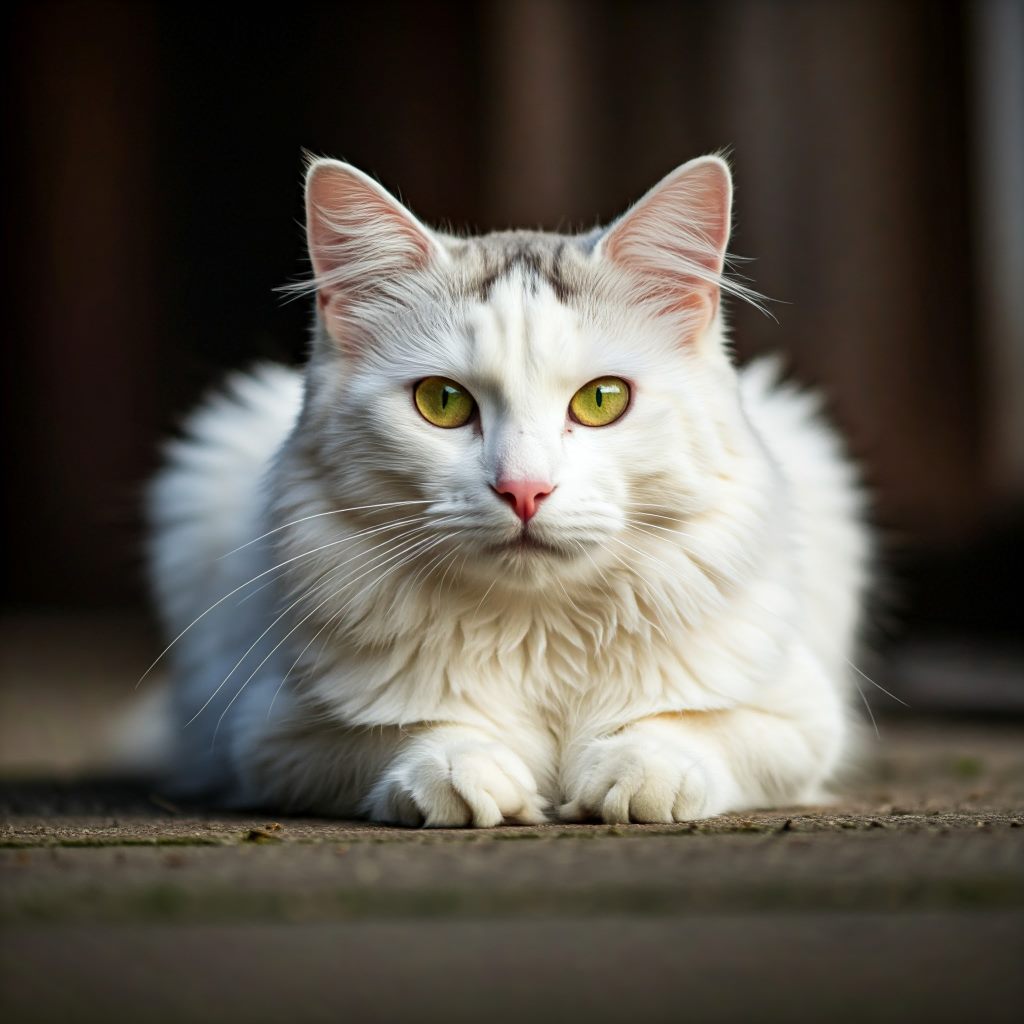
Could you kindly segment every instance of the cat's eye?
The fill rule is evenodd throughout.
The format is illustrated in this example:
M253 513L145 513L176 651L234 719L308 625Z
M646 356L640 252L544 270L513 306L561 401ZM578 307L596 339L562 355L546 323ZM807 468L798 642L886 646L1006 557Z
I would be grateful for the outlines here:
M623 379L612 377L603 377L591 381L578 390L571 400L569 407L570 416L577 422L587 427L597 427L609 425L621 417L628 407L630 399L629 385Z
M414 400L420 414L433 425L444 428L456 428L466 425L473 417L476 410L476 402L466 389L451 379L436 376L425 378L416 385L414 391Z

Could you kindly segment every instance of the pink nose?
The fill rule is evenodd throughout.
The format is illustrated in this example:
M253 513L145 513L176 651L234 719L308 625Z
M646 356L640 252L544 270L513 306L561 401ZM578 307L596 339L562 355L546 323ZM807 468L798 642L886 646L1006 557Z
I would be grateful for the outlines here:
M501 480L493 488L500 498L508 503L523 522L527 522L534 516L541 501L553 491L553 486L546 483L530 480Z

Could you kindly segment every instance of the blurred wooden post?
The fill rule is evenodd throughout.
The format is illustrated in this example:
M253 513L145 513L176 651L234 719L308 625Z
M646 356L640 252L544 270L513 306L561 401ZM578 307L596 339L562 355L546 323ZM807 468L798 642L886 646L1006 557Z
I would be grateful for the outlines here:
M156 47L152 8L146 5L42 4L23 7L18 23L17 61L9 71L20 101L20 125L15 144L20 155L17 221L23 248L15 272L23 313L15 357L21 372L5 380L8 439L16 438L15 505L9 510L14 537L11 580L16 601L105 604L137 592L136 554L131 525L136 522L141 478L153 459L153 353L161 321L155 302L154 279L160 254L154 236L155 196L151 195Z
M986 0L968 6L972 47L973 153L975 283L979 294L978 321L987 398L985 408L989 458L987 466L1000 501L1007 503L1024 501L1024 5L1017 0Z
M482 195L495 227L541 227L569 229L576 220L591 224L600 193L600 175L595 173L591 127L600 117L593 88L596 70L588 65L587 21L594 13L593 6L579 0L506 0L484 6L484 138Z
M978 362L971 334L972 304L962 86L960 82L959 13L954 7L906 4L797 2L783 5L746 2L732 7L732 42L721 77L729 92L725 113L741 143L737 150L740 253L755 256L755 284L777 300L778 329L741 313L740 349L747 354L778 347L788 353L797 378L820 385L865 467L881 521L907 543L939 544L965 538L980 526L986 505Z

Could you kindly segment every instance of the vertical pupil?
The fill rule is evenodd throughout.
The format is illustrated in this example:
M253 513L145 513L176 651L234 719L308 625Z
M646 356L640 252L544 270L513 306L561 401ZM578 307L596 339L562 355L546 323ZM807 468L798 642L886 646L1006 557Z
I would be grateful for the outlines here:
M603 403L603 388L600 386L598 386L595 391L596 405L600 408Z
M448 386L444 386L442 390L441 403L442 411L446 409L450 397L452 393L452 389Z

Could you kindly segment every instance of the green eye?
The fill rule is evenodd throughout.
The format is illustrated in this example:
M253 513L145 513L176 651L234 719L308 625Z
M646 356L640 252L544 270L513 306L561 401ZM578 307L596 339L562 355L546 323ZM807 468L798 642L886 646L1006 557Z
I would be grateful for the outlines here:
M414 390L414 400L419 411L424 418L433 425L444 428L455 428L463 426L470 421L476 409L476 404L469 392L456 382L447 378L439 377L428 377L417 384Z
M593 380L576 392L570 403L569 409L571 417L582 425L590 427L606 426L619 419L628 407L630 399L630 390L628 384L622 379L611 377L604 377Z

